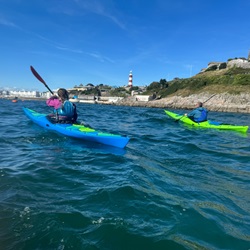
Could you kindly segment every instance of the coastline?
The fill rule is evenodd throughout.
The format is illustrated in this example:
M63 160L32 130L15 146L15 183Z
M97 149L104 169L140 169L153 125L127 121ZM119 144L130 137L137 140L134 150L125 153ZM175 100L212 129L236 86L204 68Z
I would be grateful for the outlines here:
M222 93L218 94L214 93L202 93L190 95L185 97L176 95L177 96L172 96L164 98L158 100L154 100L146 102L142 102L138 101L134 98L126 98L114 104L115 105L133 106L142 107L162 108L181 109L193 109L197 101L205 102L204 107L211 111L224 112L249 113L250 113L250 94L246 94L242 93L238 95L234 95L226 93Z
M236 95L231 94L227 93L213 93L205 92L203 93L190 95L188 96L175 95L155 100L147 101L137 101L136 97L130 96L116 102L99 102L96 104L111 105L121 106L140 107L159 108L182 109L187 109L185 110L193 109L197 101L205 102L204 105L209 111L225 112L246 113L250 113L250 93L243 93ZM22 101L32 100L33 101L45 101L47 98L40 98L20 97L19 100ZM12 98L6 98L0 97L3 99L12 100Z

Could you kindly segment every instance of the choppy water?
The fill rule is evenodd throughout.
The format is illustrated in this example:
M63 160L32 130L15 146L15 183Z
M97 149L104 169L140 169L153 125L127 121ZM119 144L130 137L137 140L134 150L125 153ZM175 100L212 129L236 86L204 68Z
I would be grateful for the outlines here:
M8 100L0 100L1 109L0 132L1 163L0 168L0 249L115 249L235 249L246 250L250 249L250 141L249 134L244 135L233 132L224 132L213 130L203 130L186 127L167 118L162 109L139 108L78 104L79 119L87 121L90 125L98 130L127 135L132 139L124 150L79 141L46 131L29 121L22 112L22 105L44 113L51 112L44 102L27 101L12 103ZM237 124L250 124L250 114L218 113L209 112L210 119Z

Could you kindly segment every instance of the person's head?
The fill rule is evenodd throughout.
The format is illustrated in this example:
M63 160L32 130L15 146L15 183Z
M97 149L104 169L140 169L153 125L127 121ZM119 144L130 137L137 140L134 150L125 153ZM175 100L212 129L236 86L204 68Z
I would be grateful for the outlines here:
M57 92L59 97L60 97L63 102L64 102L64 101L69 99L69 95L66 89L62 88L60 88Z
M196 105L196 107L202 107L203 105L203 103L202 102L198 101Z

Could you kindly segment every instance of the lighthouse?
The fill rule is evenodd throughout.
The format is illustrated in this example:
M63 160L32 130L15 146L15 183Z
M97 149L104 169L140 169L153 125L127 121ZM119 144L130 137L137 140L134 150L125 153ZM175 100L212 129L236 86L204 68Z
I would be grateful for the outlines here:
M129 74L129 78L128 85L130 88L133 86L132 81L133 76L132 75L132 69Z

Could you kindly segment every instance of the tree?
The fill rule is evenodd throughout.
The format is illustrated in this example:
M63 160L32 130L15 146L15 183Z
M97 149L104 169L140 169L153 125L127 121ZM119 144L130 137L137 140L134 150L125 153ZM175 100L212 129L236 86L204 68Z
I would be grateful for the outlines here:
M158 82L152 82L147 88L147 90L152 90L159 89L160 85L160 83Z
M168 83L167 83L166 79L160 79L160 82L159 83L161 88L164 89L162 88L167 88L168 87Z

